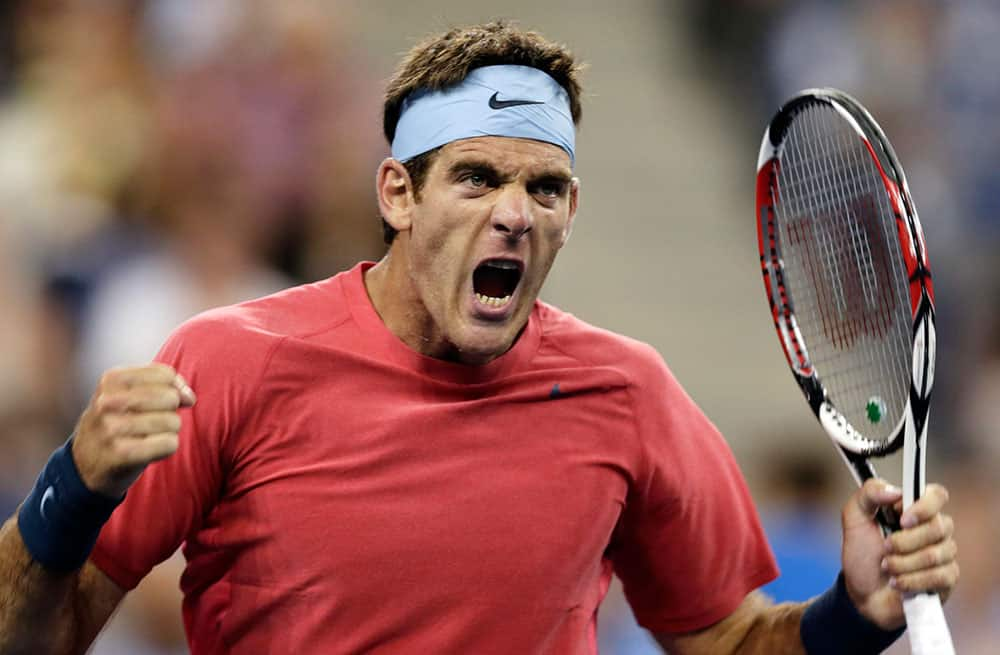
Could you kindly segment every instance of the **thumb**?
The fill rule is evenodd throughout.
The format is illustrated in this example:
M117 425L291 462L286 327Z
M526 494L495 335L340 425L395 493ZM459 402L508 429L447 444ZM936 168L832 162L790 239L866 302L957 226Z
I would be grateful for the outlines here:
M902 498L902 491L897 487L881 479L873 478L867 480L855 493L844 507L843 518L845 528L860 523L870 523L880 507L894 504Z

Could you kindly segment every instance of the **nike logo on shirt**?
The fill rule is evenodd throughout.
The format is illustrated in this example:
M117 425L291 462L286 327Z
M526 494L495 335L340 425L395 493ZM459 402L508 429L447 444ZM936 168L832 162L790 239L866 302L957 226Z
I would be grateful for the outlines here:
M536 101L519 99L509 100L498 100L498 92L495 92L489 99L488 103L490 107L495 110L522 105L545 104L543 101Z

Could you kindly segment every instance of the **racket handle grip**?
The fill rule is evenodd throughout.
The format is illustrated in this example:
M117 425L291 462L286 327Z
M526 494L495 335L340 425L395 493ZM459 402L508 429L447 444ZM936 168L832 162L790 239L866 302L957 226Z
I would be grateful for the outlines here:
M912 655L955 655L949 630L943 612L939 596L932 593L921 593L904 596L903 605L907 623L907 632Z

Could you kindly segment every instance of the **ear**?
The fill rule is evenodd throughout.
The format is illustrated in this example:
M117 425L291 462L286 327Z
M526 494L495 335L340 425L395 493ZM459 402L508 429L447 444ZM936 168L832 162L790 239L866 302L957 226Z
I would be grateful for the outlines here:
M401 162L392 158L386 158L380 164L377 172L376 185L376 190L380 213L387 223L398 231L404 231L409 229L411 222L411 212L415 202L412 182L406 169Z
M579 201L580 182L579 178L574 177L571 182L569 193L569 213L560 248L568 241L571 234L574 221L577 212Z

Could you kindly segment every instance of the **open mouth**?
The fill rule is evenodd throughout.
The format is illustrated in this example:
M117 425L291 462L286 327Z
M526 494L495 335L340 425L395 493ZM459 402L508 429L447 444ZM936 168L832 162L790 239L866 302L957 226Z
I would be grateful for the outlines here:
M492 307L503 307L510 302L522 276L522 265L517 261L498 259L492 259L484 262L475 269L473 275L473 288L477 299L480 303Z

